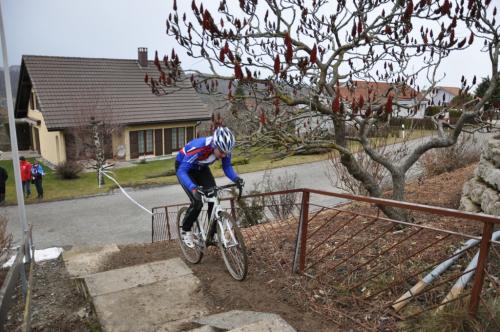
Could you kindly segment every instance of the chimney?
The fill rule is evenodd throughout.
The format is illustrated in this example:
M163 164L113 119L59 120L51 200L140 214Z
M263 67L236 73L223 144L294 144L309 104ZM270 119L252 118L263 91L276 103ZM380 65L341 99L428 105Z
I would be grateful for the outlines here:
M147 67L148 65L148 53L147 48L143 47L139 47L138 50L138 62L141 67Z

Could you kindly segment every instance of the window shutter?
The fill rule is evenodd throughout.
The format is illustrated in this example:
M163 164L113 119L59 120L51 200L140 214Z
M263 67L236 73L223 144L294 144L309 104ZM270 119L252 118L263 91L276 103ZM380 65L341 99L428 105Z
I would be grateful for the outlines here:
M163 139L162 135L163 131L162 129L155 129L154 134L155 144L154 148L155 152L155 156L163 155Z
M187 142L191 141L194 137L194 127L188 127L186 128L186 132L187 138L186 136Z
M165 129L164 130L164 146L165 154L171 154L172 152L172 143L171 139L172 135L172 130L171 128L167 128Z
M130 134L129 135L130 153L130 157L131 159L135 159L139 157L138 140L138 132L136 131L132 131L128 133Z

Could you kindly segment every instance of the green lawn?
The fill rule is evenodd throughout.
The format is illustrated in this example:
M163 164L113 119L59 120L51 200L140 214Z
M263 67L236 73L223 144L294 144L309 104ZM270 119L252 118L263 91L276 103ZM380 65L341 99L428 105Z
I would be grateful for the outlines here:
M59 200L106 193L117 186L106 178L106 184L101 188L97 187L96 173L81 173L79 179L69 180L60 180L49 167L44 167L46 174L43 181L44 191L44 200ZM165 176L166 171L174 172L174 159L167 160L149 161L147 163L119 169L113 171L116 179L123 187L138 186L163 185L178 183L175 175ZM273 151L269 149L251 150L251 156L248 164L238 164L242 160L241 153L235 152L235 170L240 174L273 168L324 160L329 157L329 153L303 156L291 156L283 159L273 160ZM0 165L6 169L9 175L6 188L6 198L7 204L14 204L16 200L14 186L14 176L11 161L0 161ZM212 167L215 178L223 175L220 163L216 162ZM31 185L32 195L25 201L28 203L37 202L35 186ZM411 138L416 138L429 135L429 131L415 131ZM397 138L390 138L387 144L392 144L401 140Z

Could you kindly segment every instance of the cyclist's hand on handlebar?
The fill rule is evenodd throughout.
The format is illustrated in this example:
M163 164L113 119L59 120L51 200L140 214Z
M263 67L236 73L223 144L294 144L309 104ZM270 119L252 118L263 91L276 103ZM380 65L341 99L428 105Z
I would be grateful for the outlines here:
M244 187L245 183L243 179L238 177L235 181L234 181L237 186L240 190Z

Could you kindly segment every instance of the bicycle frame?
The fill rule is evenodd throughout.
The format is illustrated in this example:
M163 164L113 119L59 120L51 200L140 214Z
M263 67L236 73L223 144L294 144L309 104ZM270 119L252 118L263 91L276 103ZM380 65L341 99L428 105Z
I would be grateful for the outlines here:
M231 224L226 221L226 225L223 225L220 216L220 214L223 210L220 203L219 194L225 191L230 191L227 187L220 187L214 188L215 192L213 197L207 197L206 195L202 195L202 200L203 204L208 203L214 203L211 215L207 217L208 221L204 218L199 223L199 228L203 243L206 248L208 237L208 233L214 223L215 222L219 223L220 229L226 229L230 230L231 239L231 243L228 242L225 236L219 236L219 239L226 248L238 245L238 242L232 230Z

